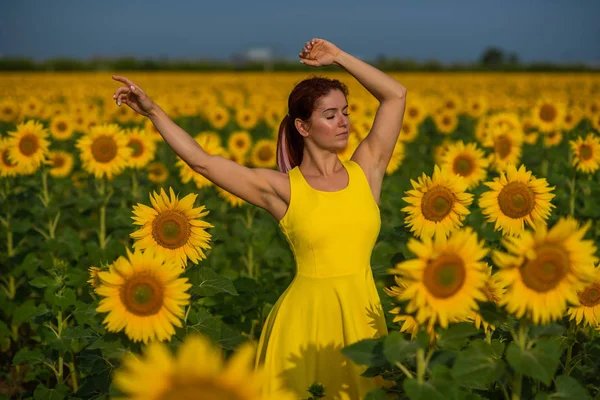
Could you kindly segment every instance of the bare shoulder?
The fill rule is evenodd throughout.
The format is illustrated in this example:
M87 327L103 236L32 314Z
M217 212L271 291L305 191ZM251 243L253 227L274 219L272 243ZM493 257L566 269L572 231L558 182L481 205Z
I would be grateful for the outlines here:
M268 182L271 189L268 198L266 199L266 205L265 209L278 221L285 215L288 206L290 202L290 197L291 191L290 186L290 182L288 173L284 173L276 170L263 168L255 168L255 172Z

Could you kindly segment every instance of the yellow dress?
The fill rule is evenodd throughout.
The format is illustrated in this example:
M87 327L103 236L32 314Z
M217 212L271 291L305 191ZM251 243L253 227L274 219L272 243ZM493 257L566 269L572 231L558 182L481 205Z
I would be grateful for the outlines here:
M266 394L275 390L275 376L288 388L294 391L299 399L309 397L308 387L316 380L325 386L326 399L361 399L371 390L384 384L380 377L368 378L360 376L368 367L356 364L340 352L342 348L363 339L386 336L388 332L380 300L374 281L370 263L371 253L379 233L381 223L379 209L374 199L364 172L358 163L351 160L342 162L349 176L349 182L346 188L334 192L320 191L310 186L297 166L289 171L291 197L288 209L280 224L293 252L296 263L296 275L270 311L259 339L254 368L262 366L267 376Z

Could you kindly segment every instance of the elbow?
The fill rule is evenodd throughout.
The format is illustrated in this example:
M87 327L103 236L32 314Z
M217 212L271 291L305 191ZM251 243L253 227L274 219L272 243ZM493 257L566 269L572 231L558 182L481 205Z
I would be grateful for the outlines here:
M194 171L204 176L207 174L208 168L210 161L211 156L207 154L203 155L205 156L199 157L189 166L194 170Z
M400 86L396 91L395 97L403 100L406 98L407 90L405 86L400 85Z

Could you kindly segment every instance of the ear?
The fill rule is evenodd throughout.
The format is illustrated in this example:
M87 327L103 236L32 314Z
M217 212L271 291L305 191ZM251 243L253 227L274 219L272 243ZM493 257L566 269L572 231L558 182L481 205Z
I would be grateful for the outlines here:
M309 134L309 133L305 128L304 120L303 122L300 118L296 118L294 122L295 126L298 131L303 137L307 137Z

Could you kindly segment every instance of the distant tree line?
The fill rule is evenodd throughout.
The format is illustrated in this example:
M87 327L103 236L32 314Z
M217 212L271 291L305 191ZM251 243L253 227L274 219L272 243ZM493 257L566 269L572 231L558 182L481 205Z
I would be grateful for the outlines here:
M149 71L264 71L303 71L310 68L294 60L276 59L265 62L245 60L239 57L229 61L205 60L172 60L167 58L155 59L143 59L132 57L114 59L96 58L85 60L65 58L57 58L37 61L27 58L0 58L0 71L128 71L132 70ZM434 72L469 72L473 71L482 72L488 71L493 72L593 72L600 71L600 65L572 64L558 64L547 62L521 63L517 53L505 53L502 49L495 47L486 48L477 62L470 63L444 64L436 60L421 62L408 59L391 58L383 55L367 61L381 70L390 71Z

